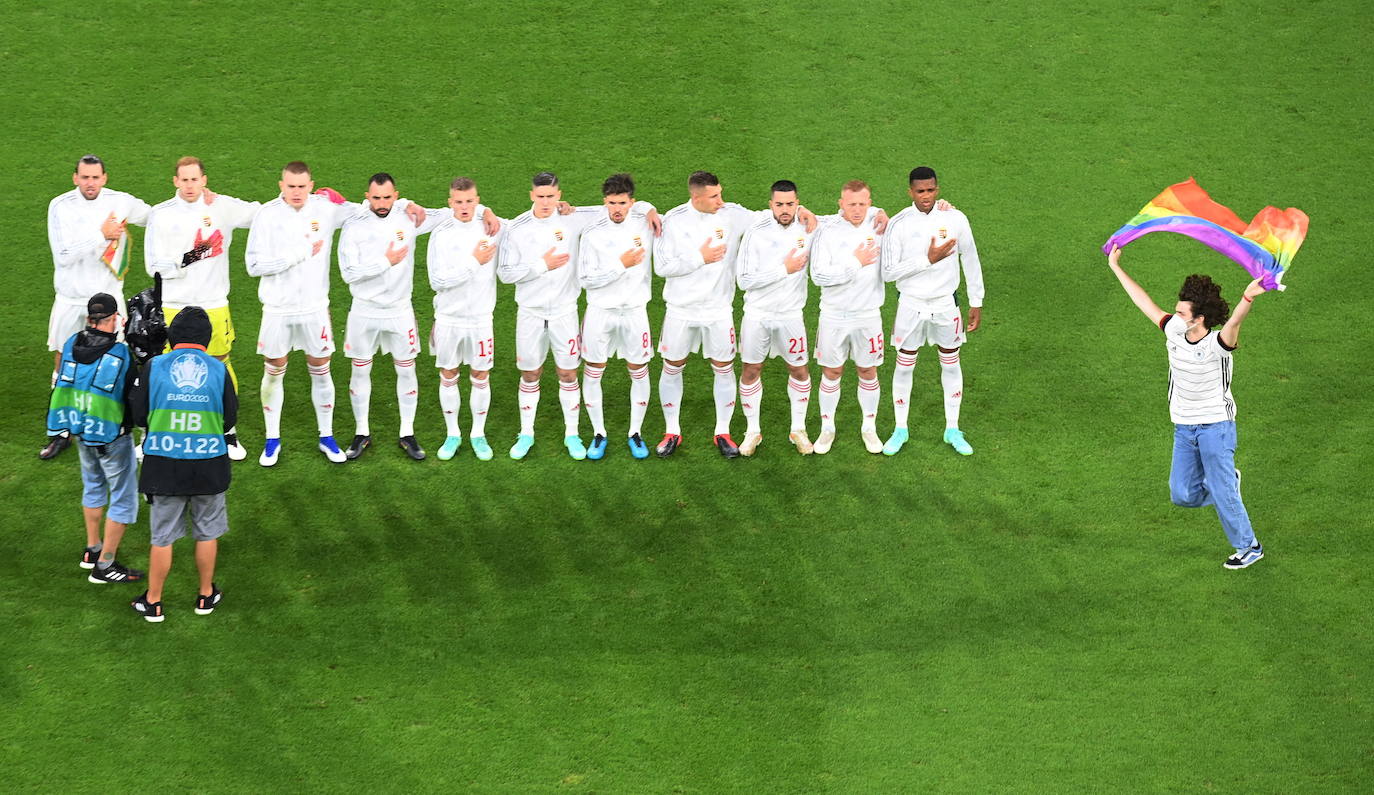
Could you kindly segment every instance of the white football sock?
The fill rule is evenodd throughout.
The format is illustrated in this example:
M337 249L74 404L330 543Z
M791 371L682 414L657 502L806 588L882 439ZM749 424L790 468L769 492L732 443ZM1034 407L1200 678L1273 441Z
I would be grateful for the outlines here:
M958 428L963 386L963 378L958 349L952 353L940 352L941 374L942 385L944 393L944 405L947 428Z
M365 436L370 435L369 414L371 387L370 376L374 360L370 359L354 359L350 379L350 401L355 420L355 434Z
M483 438L485 434L485 425L490 403L490 390L488 380L471 377L470 381L471 387L469 404L472 415L472 422L471 437L476 438Z
M880 381L876 378L870 381L858 380L858 400L862 415L862 425L861 430L874 430L876 426L876 413L880 400Z
M807 411L809 404L812 385L808 374L805 380L797 380L789 376L788 390L791 412L791 430L805 432Z
M418 402L418 380L413 359L394 362L397 378L396 391L400 417L399 437L414 436L414 423Z
M736 403L736 383L732 364L728 364L723 367L712 364L714 374L713 393L716 410L715 435L728 434Z
M320 437L333 436L332 422L336 393L329 362L319 366L307 365L311 381L311 395L317 419L318 430Z
M538 381L528 382L521 378L519 385L520 435L534 436L534 423L537 412L540 395L540 385Z
M605 436L606 430L604 422L602 378L605 368L588 365L584 365L582 387L582 402L593 428L593 433Z
M559 397L565 424L565 436L575 436L579 434L580 410L580 392L577 380L567 382L559 381L560 387Z
M630 369L630 418L627 436L631 436L642 432L642 424L647 411L647 406L650 395L649 371L647 366L636 369Z
M680 418L681 402L683 394L683 371L685 364L681 366L675 366L665 362L662 368L659 383L660 402L664 417L666 434L681 435Z
M461 435L459 427L459 414L461 406L461 399L457 375L451 379L441 373L439 385L439 401L444 418L447 436L452 437Z
M286 366L277 367L265 363L263 376L260 386L260 390L265 422L265 435L267 439L280 439L280 430L281 412L284 401L284 375L286 371Z
M738 390L740 407L746 420L746 434L760 433L760 406L763 389L761 378L752 384L746 384L741 380Z
M820 384L819 406L821 417L821 431L835 430L835 420L840 396L841 380L831 380L823 375Z
M908 421L909 405L917 353L909 354L899 351L893 377L893 403L895 419L895 428L906 428Z

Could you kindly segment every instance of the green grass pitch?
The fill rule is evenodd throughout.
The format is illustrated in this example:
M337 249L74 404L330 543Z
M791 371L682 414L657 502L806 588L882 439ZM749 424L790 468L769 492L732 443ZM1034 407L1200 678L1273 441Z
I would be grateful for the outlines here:
M1374 682L1369 530L1372 269L1368 267L1374 68L1366 6L1356 2L1078 4L606 2L480 4L62 3L7 8L0 43L3 289L7 333L0 384L0 766L3 790L764 792L1369 791L1374 781ZM604 176L627 169L663 211L683 202L690 170L716 171L730 200L761 208L774 178L795 179L808 206L831 213L844 180L864 177L889 213L903 207L906 171L928 163L973 225L986 271L985 323L964 348L963 426L977 454L965 460L942 445L938 366L928 349L917 366L910 446L892 460L862 452L850 372L833 453L803 460L787 446L783 369L766 369L765 442L756 459L725 462L710 449L710 371L698 358L687 366L683 453L636 463L618 442L629 380L618 363L607 369L605 402L613 441L607 461L576 464L564 456L549 372L532 457L518 464L503 457L517 430L512 289L501 287L489 435L498 459L411 462L389 443L396 419L391 368L376 367L371 417L378 446L359 463L334 468L315 453L304 361L293 357L287 378L286 451L276 471L237 464L218 576L227 599L211 618L193 617L191 548L179 545L162 626L144 624L126 608L133 586L90 586L75 565L81 537L76 454L38 462L50 356L43 345L52 292L44 209L86 151L107 159L111 185L154 203L170 196L173 160L190 153L207 161L211 189L252 200L273 198L281 164L304 158L320 183L357 198L374 170L395 173L403 195L439 207L454 175L476 177L484 201L507 219L526 209L529 175L554 168L573 203L596 203ZM1214 512L1171 507L1166 484L1170 439L1161 340L1120 290L1096 247L1162 187L1191 176L1245 218L1267 203L1304 208L1313 225L1283 294L1261 297L1243 332L1235 383L1247 503L1269 556L1243 573L1221 570L1227 547ZM1127 267L1166 308L1186 273L1211 272L1234 302L1247 280L1238 267L1185 238L1152 235L1126 251ZM246 231L235 236L232 305L249 453L261 450L256 285L241 268ZM417 432L432 453L443 439L435 372L424 354ZM334 357L338 437L350 436L346 359ZM141 568L146 562L146 510L120 555ZM421 264L413 303L426 329L433 310ZM349 294L335 274L333 315L340 336ZM879 427L891 429L889 356ZM657 440L663 419L651 405L644 436ZM136 265L127 292L149 283Z

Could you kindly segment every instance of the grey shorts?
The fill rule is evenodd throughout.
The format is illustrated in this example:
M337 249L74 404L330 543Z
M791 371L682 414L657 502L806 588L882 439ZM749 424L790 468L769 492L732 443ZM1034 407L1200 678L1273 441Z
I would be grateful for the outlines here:
M150 508L151 544L156 547L168 546L185 535L188 513L191 526L191 535L197 541L207 541L217 539L228 531L225 493L211 495L179 496L154 495Z

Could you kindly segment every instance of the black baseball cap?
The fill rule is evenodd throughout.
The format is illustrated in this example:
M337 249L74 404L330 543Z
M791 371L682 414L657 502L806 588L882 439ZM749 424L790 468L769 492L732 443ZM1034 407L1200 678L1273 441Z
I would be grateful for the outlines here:
M118 312L118 301L108 293L98 293L90 298L87 305L87 314L91 319L102 320Z

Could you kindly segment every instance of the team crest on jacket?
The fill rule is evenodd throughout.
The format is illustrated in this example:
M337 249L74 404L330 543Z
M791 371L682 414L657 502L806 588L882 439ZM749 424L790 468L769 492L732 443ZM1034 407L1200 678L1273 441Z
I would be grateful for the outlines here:
M564 240L564 235L563 230L559 229L555 229L553 233L556 240L560 242Z
M805 237L798 237L796 243L796 249L800 250L805 248Z
M633 242L634 246L641 248L643 247L642 238L639 236L633 236Z
M194 354L187 353L179 356L172 364L169 372L176 386L183 391L202 388L208 377L208 366Z
M310 222L311 230L314 232L318 232L320 229L320 225L318 220L313 220Z
M397 242L403 242L405 238L404 230L397 229L395 233Z
M938 231L938 236L941 241L947 239L947 228L940 228Z
M207 215L202 218L202 222L204 227L208 228L213 226L213 222L211 217Z
M724 235L724 231L722 228L718 228L713 231L717 239L723 239Z

